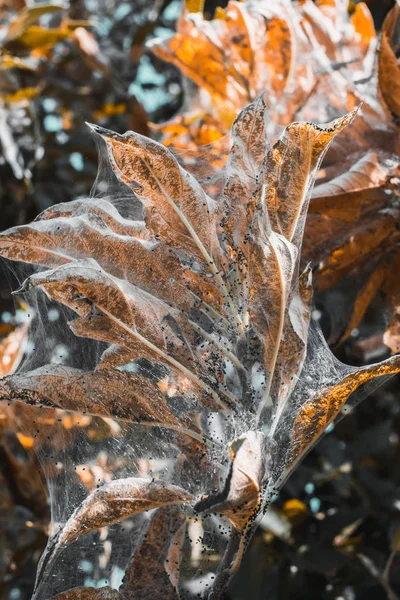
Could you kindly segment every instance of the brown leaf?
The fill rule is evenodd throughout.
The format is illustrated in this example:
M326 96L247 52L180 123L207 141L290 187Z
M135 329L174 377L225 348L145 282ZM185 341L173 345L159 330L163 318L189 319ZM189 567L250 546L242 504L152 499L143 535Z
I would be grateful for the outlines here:
M159 481L131 477L113 481L105 484L88 496L74 512L65 524L57 538L57 547L65 546L75 541L81 536L95 529L116 523L138 513L150 510L162 506L190 503L192 498L188 492L176 486Z
M178 421L169 408L164 394L155 382L137 373L102 368L93 372L86 372L59 365L48 365L31 372L13 375L0 381L0 399L10 402L14 399L22 399L31 404L48 406L91 415L115 418L148 425L166 427L192 435L202 442L202 439L196 426L183 413Z
M269 146L266 130L266 109L262 93L254 102L246 107L237 117L232 128L232 144L226 168L227 180L224 189L224 210L222 225L224 234L227 238L235 259L241 263L240 268L243 268L243 260L246 255L245 242L249 224L248 219L249 205L253 200L258 185L257 176Z
M275 370L277 357L288 308L288 302L294 277L297 260L297 252L295 246L288 241L284 236L268 229L268 224L259 217L253 225L252 230L252 237L249 241L250 248L249 261L249 271L250 293L249 311L252 323L263 345L264 362L268 388L272 383L272 378Z
M311 316L312 292L312 275L311 268L309 265L299 277L298 286L293 287L287 301L288 311L283 328L278 352L276 360L276 367L273 375L270 393L274 403L279 407L283 408L285 398L288 398L296 385L303 368L307 350L308 334ZM279 410L274 419L277 424L280 414Z
M314 83L309 74L310 69L304 66L299 53L309 47L303 36L294 40L293 12L288 10L285 5L251 5L230 1L226 9L217 11L214 19L209 21L197 14L194 18L185 12L178 22L177 33L169 40L155 40L151 45L152 51L159 57L173 64L210 96L211 109L210 113L218 118L223 130L227 131L238 111L264 90L268 88L268 103L280 115L277 120L284 119L287 123Z
M227 309L238 330L244 328L219 269L222 257L222 251L215 231L216 203L204 191L192 175L182 169L173 155L162 145L130 131L122 136L92 125L93 130L100 134L106 143L111 164L118 178L127 185L133 188L138 196L143 202L147 228L168 245L183 249L188 253L195 253L189 260L192 265L196 256L203 265L203 270L211 274L216 287L227 303Z
M54 267L89 256L95 256L98 263L104 270L118 278L133 282L144 290L158 293L158 297L174 305L190 305L192 301L187 289L187 282L184 277L184 271L179 260L166 245L155 240L150 241L127 235L127 230L122 237L120 232L115 233L102 218L104 214L99 210L95 213L90 213L72 217L55 217L50 213L51 219L46 219L46 213L41 214L41 219L29 225L13 228L0 234L0 251L2 256L12 259L50 267Z
M323 128L304 123L294 123L286 128L280 138L267 154L263 167L264 179L263 195L260 202L261 206L257 207L249 239L249 268L250 297L249 310L253 325L262 343L266 378L263 406L270 404L271 387L276 394L276 384L281 378L281 369L286 371L286 385L295 378L300 361L288 359L294 371L290 371L284 349L280 355L280 347L285 336L285 346L293 331L292 316L303 334L295 336L299 343L294 344L289 355L304 355L307 339L308 321L302 324L290 309L298 300L297 289L298 247L302 239L304 224L313 178L327 146L336 133L352 121L354 113L350 114ZM277 398L271 398L277 410L275 423L278 421L287 396L283 394L281 403ZM309 307L304 307L299 314L309 314Z
M340 343L346 339L357 326L363 317L371 301L374 297L379 289L385 276L386 270L385 266L380 263L372 273L370 277L358 292L354 304L351 316L348 324L338 343Z
M290 25L286 19L282 18L278 15L272 15L265 20L266 36L266 40L260 27L259 31L256 24L252 32L258 43L257 48L254 52L255 76L253 79L253 86L257 91L262 84L265 77L264 73L267 71L269 76L269 82L263 85L267 90L271 88L275 93L275 98L285 98L285 91L294 68L295 48L293 48L292 32ZM286 94L286 98L290 97L290 92ZM269 100L269 107L273 103Z
M361 385L375 378L387 375L392 375L400 372L400 356L396 356L382 362L356 369L337 383L316 393L313 398L305 403L301 408L292 427L292 439L287 464L291 466L299 460L323 433L326 428L337 416L350 395Z
M183 546L185 541L186 529L186 518L180 513L180 517L175 519L173 531L169 532L173 534L166 558L164 562L164 567L168 575L170 582L178 593L179 588L180 572L181 564L183 557ZM177 509L167 508L171 512ZM162 511L166 509L158 509Z
M73 588L65 592L53 596L51 600L123 600L120 594L118 591L107 586L101 588L85 587L77 588Z
M397 2L387 16L383 25L378 56L378 76L379 88L385 102L394 119L398 121L400 117L400 68L397 57L395 52L397 48L392 48L391 41L391 37L398 34L397 30L400 16L400 6Z
M193 508L198 512L210 512L219 513L229 519L236 529L241 532L250 526L260 510L261 502L261 485L265 476L265 437L262 432L249 431L231 444L231 453L232 461L231 470L222 493L212 494L201 499Z
M175 43L187 44L194 37L198 38L197 52L187 59L191 66L186 74L201 86L203 95L208 90L211 100L201 120L223 131L228 112L223 113L223 94L218 91L218 83L210 90L207 71L196 81L196 66L207 64L208 43L213 44L224 57L213 59L224 64L226 77L233 64L239 77L238 87L247 89L251 99L258 93L257 82L268 89L266 102L273 121L284 122L281 117L290 118L301 105L301 118L314 120L324 106L338 114L358 104L362 98L364 104L361 117L330 154L336 174L328 177L318 186L310 211L323 217L309 229L308 258L322 265L317 274L317 284L321 290L331 287L369 260L367 244L371 244L371 253L385 241L385 247L396 245L396 236L382 238L378 229L381 216L375 212L393 204L381 189L388 184L388 178L394 173L382 161L381 149L393 153L396 148L398 132L377 101L371 86L367 88L364 83L375 71L398 70L396 28L398 8L393 9L385 24L379 59L373 66L373 53L376 37L372 17L365 3L359 3L349 12L343 3L314 3L308 0L296 5L289 15L284 5L279 5L279 14L272 6L260 5L256 7L230 2L226 10L216 13L215 19L207 22L198 15L195 20L186 15L182 19L179 34L167 42L161 42L165 60L185 62L185 55L174 56ZM354 241L351 229L345 231L336 223L327 223L327 216L350 223L360 221L369 210L368 222L358 224ZM181 117L180 140L184 143L186 125L186 145L196 140L197 129L190 130L187 114ZM344 260L344 268L325 269L324 259L335 261L336 251ZM343 164L343 147L348 156L357 151L357 164L350 169ZM237 227L241 220L236 213L224 225L225 232L228 236L234 222ZM387 78L387 94L395 96L394 75ZM318 57L314 64L311 58L305 67L302 55L306 53ZM276 101L279 82L284 93L282 99ZM237 297L236 273L231 290ZM238 97L231 93L228 99L238 103ZM301 100L292 101L301 88ZM320 73L333 67L334 73ZM241 253L233 251L236 262ZM271 73L268 84L265 73ZM322 239L325 232L329 239Z
M348 221L356 221L359 217L362 204L368 201L368 197L363 192L383 186L398 170L399 162L383 155L378 155L374 152L368 152L359 158L355 164L336 177L314 187L310 209L310 213L318 213Z
M266 157L264 165L264 183L266 187L265 203L267 207L272 230L285 236L288 241L296 243L296 235L301 235L308 206L308 202L316 171L326 151L329 144L337 133L352 123L357 110L355 110L325 126L321 127L305 123L293 123L287 127Z
M171 63L178 67L182 73L202 88L206 89L216 101L224 106L226 112L223 118L228 128L236 115L237 108L243 107L250 99L233 64L226 62L223 48L220 41L215 36L212 26L203 20L200 27L196 27L190 16L184 13L178 22L177 32L173 38L168 41L151 45L151 49L158 57Z
M125 340L124 345L129 347L128 343L131 338L136 346L139 343L159 357L160 362L173 367L186 377L211 400L226 410L227 406L210 385L218 385L218 380L214 374L216 366L222 361L225 347L221 345L217 347L213 342L200 344L201 353L197 352L194 344L191 339L194 335L194 329L185 316L152 295L124 281L111 276L101 269L93 259L63 265L55 269L39 273L28 278L20 291L26 291L39 285L53 298L68 306L83 317L96 316L93 308L112 323L113 339L107 341L115 342L116 331ZM234 402L235 398L222 388L221 395ZM96 320L94 327L98 324Z
M158 354L150 349L139 340L135 339L128 335L124 329L117 326L108 317L100 315L95 316L89 315L74 319L69 325L74 334L78 336L97 340L111 344L102 354L98 364L98 368L113 368L132 363L139 358L143 358L157 362L163 363Z
M91 373L53 366L9 378L3 382L4 397L86 410L169 428L180 434L163 438L175 448L169 466L176 482L199 493L201 482L213 487L221 476L224 457L216 445L231 446L232 465L223 490L198 501L196 511L220 513L233 524L231 540L216 576L215 596L222 592L227 580L240 562L245 540L270 491L335 416L352 390L370 378L399 370L392 362L355 372L336 363L314 330L309 342L311 294L310 267L299 278L299 257L306 212L316 171L330 141L354 117L354 111L324 127L301 121L288 125L271 148L265 134L274 124L266 122L264 97L260 97L236 119L228 169L218 174L207 168L206 192L165 147L132 133L120 135L97 127L108 153L101 164L111 166L109 199L126 193L137 221L123 219L107 200L83 200L47 210L31 225L4 234L2 252L11 258L22 258L49 267L30 276L19 291L26 292L39 286L49 297L72 309L79 317L70 325L76 335L109 344ZM129 477L103 486L78 507L42 562L41 573L57 558L59 550L88 531L114 523L140 511L177 503L191 503L192 497L183 489ZM137 574L148 552L175 561L174 569L151 565L150 573L162 573L156 582L168 596L178 584L178 559L170 544L154 543L151 529L151 547L143 543L134 558L126 586L140 586ZM382 252L388 237L392 240L395 211L368 211L368 217L358 224L361 236L379 220L388 219L376 243ZM244 41L251 35L244 9L234 4L225 12L232 31L244 30ZM222 45L224 27L200 19L202 35L217 49ZM362 243L350 248L345 268L353 269L356 260L364 260ZM349 222L344 222L334 249L351 243ZM232 49L239 64L251 59L247 48ZM291 465L286 462L291 423L295 422ZM308 65L301 70L290 48L292 73L308 75ZM201 151L192 152L193 172L201 172ZM313 244L329 245L329 238L317 231ZM174 530L175 541L180 549L184 534ZM221 223L221 212L231 212L234 218ZM266 8L261 20L268 21L275 15ZM320 253L330 261L332 246ZM285 89L296 83L289 74ZM143 203L143 210L135 200L132 190ZM326 361L321 378L321 359Z
M101 486L88 496L77 508L51 543L48 551L39 567L38 578L39 582L45 569L56 560L63 548L89 532L124 520L138 513L144 512L162 506L178 505L191 502L192 496L182 488L159 481L149 480L142 478L131 477L112 481Z
M152 239L148 231L146 230L144 221L139 218L140 211L135 211L137 220L134 220L122 217L114 205L105 198L91 198L79 199L64 203L56 204L50 207L41 213L35 218L34 223L38 221L63 217L87 217L91 221L96 221L96 216L98 224L104 223L114 233L150 241Z
M343 232L342 236L338 236L333 239L329 239L328 244L332 247L326 249L326 257L321 261L315 274L318 290L328 289L354 268L358 261L365 261L368 256L376 258L378 252L381 245L389 241L389 237L396 233L394 226L398 218L395 210L373 214L356 225L348 223L348 228L339 227ZM320 243L324 241L321 235Z
M105 140L112 165L117 175L124 183L132 188L145 205L146 226L167 243L187 250L191 248L201 260L211 266L213 251L217 251L218 243L213 235L212 223L214 219L215 209L214 203L202 190L193 177L183 171L174 157L166 148L156 142L132 132L122 135L91 125L92 129Z
M159 508L149 523L145 523L146 531L140 544L135 538L133 542L136 546L132 560L126 571L120 590L121 596L139 598L143 600L151 600L155 598L162 598L166 600L179 600L178 590L179 568L185 523L185 518L177 507Z

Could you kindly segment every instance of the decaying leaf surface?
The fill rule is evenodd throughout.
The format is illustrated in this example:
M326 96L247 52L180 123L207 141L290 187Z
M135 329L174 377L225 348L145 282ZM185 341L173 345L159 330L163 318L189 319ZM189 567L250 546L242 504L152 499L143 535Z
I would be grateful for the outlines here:
M335 360L311 327L311 269L300 270L300 251L313 182L330 143L352 125L356 109L324 126L301 121L287 125L274 143L269 140L265 95L261 95L237 116L232 133L232 148L222 176L223 186L201 185L166 147L132 132L122 135L94 126L111 181L117 179L127 196L80 200L45 210L32 224L4 232L0 238L1 255L38 266L17 292L38 295L67 308L74 339L98 344L92 367L84 371L69 365L48 364L2 379L1 398L43 405L151 426L156 448L166 462L159 479L150 480L151 466L144 471L146 477L130 477L131 471L110 481L105 474L102 485L82 501L51 542L42 560L37 592L74 542L84 545L86 533L122 521L141 512L174 505L153 515L146 539L136 544L120 593L138 589L137 573L147 556L165 596L175 598L181 582L177 552L183 543L183 517L175 506L185 505L185 512L216 513L229 524L232 536L209 598L221 596L228 580L236 568L253 525L273 489L337 413L351 392L373 377L400 371L398 357L366 369L352 369ZM370 189L389 174L371 157L358 165L351 177ZM389 234L394 214L385 212L375 225L378 248ZM362 254L367 233L361 226L357 243L349 246L345 267ZM337 171L332 194L348 185ZM151 448L143 444L141 460L153 460ZM325 270L334 269L334 259L327 257ZM164 541L155 533L165 527ZM136 207L139 198L143 211Z
M397 212L382 236L371 231L371 223L382 218L383 214L397 209L399 164L399 114L397 84L399 78L398 53L399 44L398 35L399 6L398 2L386 18L379 40L375 31L372 17L366 4L360 3L350 9L346 3L316 4L308 0L294 5L289 1L275 3L230 1L226 9L218 10L211 21L198 12L185 11L178 22L178 31L171 39L156 39L150 46L155 55L175 65L197 85L198 91L191 96L188 112L158 129L164 132L165 144L186 148L212 140L227 133L236 112L266 88L265 100L269 116L268 131L274 130L273 123L285 124L295 119L318 120L327 106L326 118L339 115L363 102L356 125L343 134L340 144L333 144L323 168L317 175L318 184L313 193L307 229L304 267L309 260L322 266L316 272L316 284L320 291L336 287L351 272L363 286L367 284L370 258L384 242L385 249L397 246ZM356 231L362 232L362 251L353 252L360 242L353 243L354 226L346 228L347 223L356 224ZM344 341L354 325L354 311L347 327L336 334L336 340ZM326 260L334 262L330 268L325 269ZM215 167L222 162L219 154ZM195 52L185 51L192 46ZM207 140L207 126L211 132Z
M212 225L215 209L214 203L188 173L183 172L176 160L162 145L147 138L131 132L122 137L93 125L94 130L106 140L111 159L122 181L132 187L143 202L146 216L146 225L150 231L168 244L194 251L198 257L212 268L211 260L215 244L218 244ZM218 260L218 253L213 259Z
M227 131L237 111L254 98L264 89L268 90L268 108L280 122L289 123L312 95L318 94L319 79L330 63L344 64L353 59L355 64L350 67L356 71L370 46L376 38L372 19L365 4L358 5L354 14L350 17L344 4L337 3L330 13L321 6L309 1L294 6L289 2L271 3L230 1L226 9L217 12L213 20L209 21L201 14L185 11L179 20L177 33L171 39L155 40L151 45L151 49L157 56L174 64L202 90L210 94L211 106L205 114L206 119L214 118L219 123L222 133ZM182 142L188 132L182 131ZM192 105L198 104L195 97ZM166 135L170 131L166 125Z
M378 59L378 75L381 94L387 107L398 124L400 113L400 104L399 100L400 86L400 68L398 63L396 51L398 50L399 40L398 25L400 17L400 6L397 1L394 7L385 20L382 31Z
M49 549L48 553L43 556L39 568L38 577L40 578L49 567L58 557L65 547L96 528L103 527L122 521L136 514L151 510L160 507L188 503L192 500L192 496L186 491L181 488L158 481L134 477L114 480L99 487L86 498L74 512L56 536Z
M121 600L121 596L118 591L109 587L105 586L101 588L86 587L78 588L74 588L66 592L57 595L52 598L52 600Z
M185 417L177 418L168 407L165 396L160 389L156 387L143 375L116 370L100 369L94 372L84 373L79 370L57 365L50 365L26 374L16 375L7 385L7 378L0 386L0 395L9 400L23 398L27 403L47 406L72 411L78 411L84 414L115 418L132 422L159 426L185 431ZM201 439L198 431L187 418L188 433ZM195 429L190 433L190 426ZM61 380L63 385L59 386Z
M295 461L311 447L316 439L320 436L329 424L335 419L349 397L359 386L377 377L399 373L400 357L394 357L385 362L363 367L344 378L339 383L317 393L312 400L305 403L299 412L293 425L292 446L290 452L289 464Z
M180 596L176 587L179 580L179 568L183 538L185 531L185 518L176 507L160 508L149 522L144 525L145 532L139 543L137 539L131 540L136 547L130 564L125 573L124 579L119 591L123 597L135 597L149 600L158 597L168 600L178 600Z
M237 112L264 89L270 90L269 102L288 102L289 96L285 91L294 92L289 111L293 109L312 88L313 82L310 71L301 61L297 52L300 48L297 40L296 49L291 24L291 8L288 3L267 6L262 3L248 4L231 1L225 10L219 12L214 20L208 21L201 15L184 12L178 23L177 33L169 40L157 40L150 47L161 58L173 63L187 76L210 95L213 111L225 132L229 127ZM295 89L294 84L295 76L302 76L303 90Z
M170 486L162 482L136 478L127 478L120 480L115 480L102 486L90 495L72 515L61 531L57 541L57 545L61 546L71 543L81 536L99 527L103 527L127 518L139 512L143 512L165 505L188 503L191 501L191 494L175 486Z
M265 478L266 465L265 460L266 449L265 436L260 432L250 432L235 441L231 447L232 466L223 491L216 495L203 498L195 507L198 512L209 511L222 514L232 523L237 530L244 531L253 521L259 513L262 502L262 483Z

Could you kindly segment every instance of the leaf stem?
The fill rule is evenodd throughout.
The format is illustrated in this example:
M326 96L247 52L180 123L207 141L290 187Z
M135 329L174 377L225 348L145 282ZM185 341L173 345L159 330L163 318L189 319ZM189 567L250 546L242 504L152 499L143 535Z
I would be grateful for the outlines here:
M179 210L176 204L161 182L153 172L153 176L158 186L172 208L178 215L190 234L207 264L228 307L234 322L241 336L245 333L242 322L229 293L225 283L219 271L210 255L194 229L192 225L183 212ZM142 156L141 158L146 168L152 173L152 168ZM182 168L178 165L179 171Z
M239 567L242 559L245 547L245 537L242 532L233 527L224 555L216 573L216 575L212 589L208 595L207 600L223 600L224 594L231 578Z
M192 326L200 335L219 348L224 355L239 369L244 370L244 367L240 361L237 356L236 356L221 343L216 340L209 334L203 329L193 321L189 320L189 322Z
M225 411L230 414L232 413L232 409L224 402L220 398L218 394L198 377L178 361L152 343L139 333L133 330L127 325L117 318L104 307L100 307L101 311L121 328L125 329L130 336L137 339L154 352L186 375L186 377L211 396L216 403Z

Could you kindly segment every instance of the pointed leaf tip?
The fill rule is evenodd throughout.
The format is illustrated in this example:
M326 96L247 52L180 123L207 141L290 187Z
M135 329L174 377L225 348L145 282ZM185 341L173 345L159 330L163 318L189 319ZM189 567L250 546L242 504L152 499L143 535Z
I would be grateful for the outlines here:
M341 130L349 125L351 125L360 110L362 106L362 101L357 107L350 111L346 114L332 121L332 126L338 134Z
M108 138L122 140L125 138L121 134L100 126L96 124L85 122L85 123L89 128L91 131L103 137Z
M31 285L30 278L29 278L25 280L18 289L11 291L12 295L16 295L26 293L30 291L30 290L33 286Z

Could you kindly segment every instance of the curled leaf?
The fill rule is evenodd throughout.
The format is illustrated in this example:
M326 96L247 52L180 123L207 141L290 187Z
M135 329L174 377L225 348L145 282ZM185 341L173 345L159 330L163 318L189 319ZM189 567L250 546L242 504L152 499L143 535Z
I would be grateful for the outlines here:
M132 477L113 481L102 486L92 493L86 499L74 512L61 530L56 545L60 547L71 543L81 536L97 528L113 524L125 519L137 513L153 509L162 506L189 503L192 498L188 492L176 486L166 484L158 481Z
M19 374L3 379L0 383L0 400L22 399L31 405L41 405L98 416L114 418L136 423L169 428L193 436L201 441L200 432L190 419L182 414L179 420L168 406L166 396L155 382L138 373L103 368L93 372L85 372L60 365L48 365L31 372Z
M251 431L234 441L231 445L231 456L232 460L230 472L225 484L223 491L216 494L211 494L201 499L194 507L197 512L211 512L220 513L228 519L238 531L242 532L249 527L258 514L261 504L262 483L264 479L266 466L265 459L265 436L260 432Z
M329 424L334 420L349 397L359 386L375 378L400 373L400 356L396 356L386 361L357 369L346 376L338 383L320 391L310 400L303 405L296 418L292 428L292 439L289 454L288 464L291 465L299 459L313 444L320 436Z

